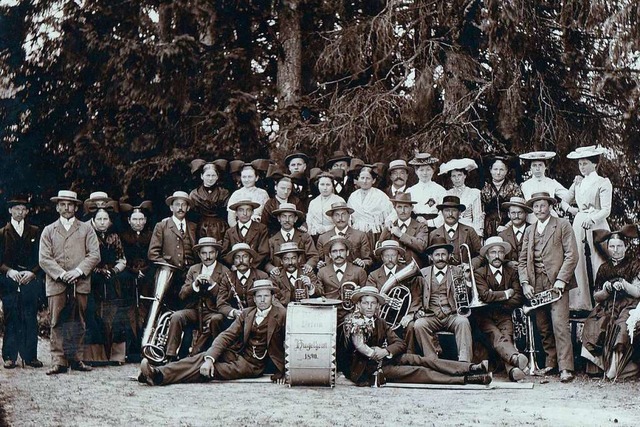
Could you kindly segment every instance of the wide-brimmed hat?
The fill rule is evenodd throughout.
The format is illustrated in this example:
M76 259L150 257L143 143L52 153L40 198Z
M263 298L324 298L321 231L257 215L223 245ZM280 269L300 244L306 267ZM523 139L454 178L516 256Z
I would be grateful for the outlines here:
M284 177L289 177L289 174L285 173L280 166L276 164L270 163L267 170L266 174L266 178L268 178L274 181L277 181Z
M286 253L290 253L295 252L300 253L304 253L305 251L304 249L300 248L296 242L286 242L281 244L278 251L274 252L274 255L280 255Z
M349 166L348 173L351 175L358 173L359 173L360 169L365 165L364 161L358 158L352 158Z
M466 206L460 202L459 196L448 195L443 198L443 203L436 205L437 210L442 210L446 208L455 208L462 212L466 210Z
M385 240L375 247L374 252L374 256L380 257L383 251L390 249L395 250L399 253L400 256L404 256L406 251L399 243L398 241L392 240Z
M240 160L236 159L229 162L229 172L232 174L241 172L245 164L244 160Z
M395 159L397 160L392 160L389 164L387 171L387 173L390 173L394 170L400 169L404 169L405 171L410 172L411 168L408 166L406 161L401 159Z
M340 150L336 150L326 162L325 165L325 169L330 169L333 165L335 163L340 161L344 161L348 163L350 162L351 158L351 156L347 155L344 151Z
M15 195L7 201L7 205L9 209L15 206L23 205L26 207L30 207L30 203L27 197L20 195L21 196Z
M228 164L228 161L224 159L218 159L211 161L200 159L195 159L190 162L191 172L193 174L201 173L206 164L210 164L214 165L214 166L218 172L225 172Z
M477 163L473 159L467 158L462 158L460 159L453 159L441 165L439 171L439 175L443 175L451 171L456 170L463 170L467 172L477 169L478 167Z
M250 206L254 209L259 208L260 204L251 200L247 199L245 200L241 200L234 203L228 206L229 209L234 211L238 209L241 206L246 205Z
M251 166L257 171L265 173L267 173L271 164L270 160L268 159L256 159L251 162Z
M551 151L533 151L519 155L519 158L524 160L531 161L546 161L551 159L556 156L556 153Z
M534 211L527 204L525 199L521 197L515 196L510 198L508 202L503 202L500 206L502 210L508 210L510 206L511 207L520 207L528 213L532 213Z
M333 203L332 202L331 206L329 210L325 211L325 215L331 217L335 211L340 210L347 210L351 215L354 211L355 210L348 206L346 202L340 201L339 202Z
M337 243L341 243L345 244L348 250L351 250L351 242L343 236L335 235L329 239L325 245L323 245L323 250L325 255L329 255L330 252L333 245Z
M374 286L366 286L359 288L354 291L351 296L351 301L356 304L362 297L367 296L372 296L377 299L379 304L385 304L386 300L380 293L378 289Z
M408 204L412 204L413 205L418 203L417 201L413 201L410 193L398 192L397 192L395 196L395 197L389 199L393 204L402 203Z
M233 264L233 259L236 253L240 251L244 251L249 253L251 257L255 260L258 256L257 252L249 246L249 244L242 242L233 245L230 251L225 255L224 260L229 264Z
M284 161L284 165L288 167L290 161L296 158L302 158L308 165L309 161L309 156L306 154L302 152L295 152L285 157Z
M170 206L173 202L174 200L178 199L182 199L186 201L191 207L192 203L189 196L186 192L182 191L175 191L173 194L166 199L166 204Z
M408 162L408 164L414 166L418 167L424 165L432 165L438 163L439 159L432 156L430 153L425 152L423 153L416 153L415 157Z
M488 251L490 247L495 246L502 246L505 251L505 254L507 254L511 251L512 247L511 247L510 243L504 241L501 237L497 236L492 236L487 239L482 247L479 252L480 256L485 256L486 252Z
M607 150L603 147L598 146L594 145L589 146L579 147L567 155L567 159L579 159L603 155Z
M535 202L541 200L546 200L552 205L556 203L556 199L555 198L550 196L548 192L540 192L532 194L531 198L526 201L526 204L530 207L532 207Z
M280 204L279 208L273 211L271 215L277 216L281 214L282 213L290 212L295 214L300 218L304 217L304 213L302 211L298 210L295 204L291 203L283 203L281 204Z
M142 201L136 205L132 205L131 203L123 202L121 201L119 204L119 208L120 212L130 217L134 213L139 212L143 213L145 216L149 216L153 211L153 205L151 201L147 200Z
M612 238L612 237L616 236L622 239L633 239L639 237L638 233L638 229L637 225L633 224L625 224L621 229L612 231L608 230L600 229L593 230L593 240L598 243L605 242Z
M436 236L429 242L430 244L425 250L426 255L431 255L434 251L441 248L446 248L450 255L453 251L453 245L449 244L444 237Z
M197 244L193 246L193 251L197 251L201 248L207 246L212 246L218 251L222 249L222 242L212 237L203 237L199 239Z
M68 201L73 202L76 204L82 204L82 201L79 200L76 192L68 190L59 190L57 196L55 196L50 198L51 202L57 203L61 201Z
M247 292L254 293L260 290L269 290L273 292L278 290L278 289L273 283L270 279L259 279L254 281L250 289L247 290Z

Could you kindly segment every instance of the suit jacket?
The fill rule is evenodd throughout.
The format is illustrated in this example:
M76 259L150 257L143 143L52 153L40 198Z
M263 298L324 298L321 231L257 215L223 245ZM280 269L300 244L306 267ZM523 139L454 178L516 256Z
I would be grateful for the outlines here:
M277 217L273 215L273 211L279 209L281 203L274 197L267 200L264 206L260 220L261 223L267 226L269 238L281 230L281 225ZM304 205L297 196L291 195L288 200L288 203L295 204L297 209L302 212L307 212ZM295 224L296 228L301 226L305 221L304 215L303 217L297 220Z
M182 269L187 268L195 263L195 257L192 251L185 251L184 239L174 221L170 217L164 219L155 226L153 232L150 242L148 252L148 257L151 262L163 262L168 263ZM197 243L196 236L196 224L186 220L186 231L191 241L191 247Z
M394 331L388 326L384 320L376 317L373 335L366 340L366 344L370 347L383 347L385 342L387 351L392 355L392 359L383 360L383 364L391 364L401 355L406 351L406 345L404 341L398 337ZM364 355L355 349L352 341L349 341L347 347L352 357L351 362L350 379L355 383L367 382L370 376L377 368L378 363Z
M229 271L229 274L224 276L221 282L217 299L217 311L228 317L233 309L239 309L237 301L231 288L233 287L241 300L244 309L251 306L255 306L253 295L247 292L253 285L254 280L265 279L269 277L267 273L252 267L249 271L249 276L244 286L241 284L235 271Z
M290 301L295 301L295 290L288 278L288 273L281 269L280 275L271 278L272 282L279 288L277 299L286 308ZM308 276L314 286L315 286L318 280L316 275L312 272L308 274L304 275L299 267L296 273L297 278L303 275ZM319 291L316 290L310 297L315 297L319 295Z
M476 309L477 316L483 313L500 314L511 316L513 309L520 307L524 302L524 298L517 271L503 263L502 270L502 279L500 285L497 281L489 266L487 265L473 271L480 300L488 304L488 306ZM506 299L506 290L513 289L515 293L511 298Z
M292 237L292 241L297 243L297 247L304 250L303 260L299 264L307 263L310 267L315 268L318 262L319 258L318 252L312 238L308 234L297 229L295 231ZM280 267L282 264L280 256L274 254L279 250L281 245L286 242L280 230L268 240L269 250L270 255L266 267L266 271L269 271L275 267Z
M447 299L453 311L456 311L458 307L454 294L454 276L461 276L463 273L460 267L449 265L444 279L447 281ZM430 295L433 283L432 284L433 276L432 274L433 266L429 266L420 270L424 280L423 284L422 301L422 306L426 310L429 306ZM468 293L469 298L471 298L469 290Z
M215 286L209 291L204 290L203 301L207 310L212 311L217 311L217 300L220 290L222 281L224 280L226 274L230 273L226 266L217 262L212 274L208 277L211 284L215 283ZM193 291L192 284L200 273L204 264L198 263L189 268L186 277L185 282L180 290L179 295L180 299L185 301L185 308L197 308L201 297ZM200 285L201 292L207 285Z
M344 273L341 281L338 280L334 268L332 264L326 266L320 269L318 273L316 285L316 292L319 296L323 295L329 298L340 299L340 286L346 282L354 282L357 286L361 287L366 284L367 276L364 269L349 262L346 262Z
M349 263L358 258L365 262L365 268L369 268L372 263L370 243L365 233L348 226L345 233L345 238L350 242L351 246L347 260ZM330 263L328 252L324 247L325 247L330 238L336 235L334 228L319 236L317 242L317 247L320 259L328 263Z
M420 274L419 276L408 278L399 283L409 289L411 297L411 304L407 313L408 314L412 314L418 311L422 305L422 295L424 284L424 279ZM384 270L384 265L370 273L367 279L366 285L376 286L379 291L387 280L387 277ZM396 274L407 265L399 264L396 268Z
M4 276L8 271L12 269L20 271L28 270L35 274L40 271L40 267L38 263L39 253L39 249L40 231L38 227L25 223L22 237L16 232L10 221L6 226L0 229L0 274Z
M84 274L76 281L76 292L87 295L91 290L91 282L90 275L92 270L97 266L101 259L98 238L91 224L81 222L76 218L68 232L59 220L45 227L40 238L40 244L39 263L42 269L46 274L46 292L47 296L57 295L67 290L67 284L59 279L67 271L77 268Z
M228 349L241 354L246 350L252 327L257 311L256 306L243 310L241 315L233 322L231 326L216 337L211 346L206 352L206 355L218 360L223 353ZM268 322L267 329L267 354L280 374L284 374L284 347L286 316L286 309L275 305L274 304L265 320Z
M405 259L408 263L413 258L421 268L427 264L427 258L424 254L429 238L429 230L427 225L412 218L407 229L399 239L386 228L383 229L378 240L378 245L385 240L393 240L399 242L402 247L406 250ZM397 226L397 221L393 224Z
M472 260L471 261L473 268L477 268L483 263L483 259L479 254L480 249L482 246L480 239L473 227L458 222L458 228L452 239L446 231L444 225L441 226L432 231L429 235L429 242L436 237L444 238L450 244L452 244L454 249L450 263L456 265L460 265L460 245L467 244L471 251Z
M498 233L498 236L502 238L506 242L507 242L511 245L512 249L510 253L506 255L505 260L508 261L518 261L520 252L522 248L522 243L524 240L524 233L519 243L517 240L514 232L513 227L509 226L506 229ZM531 225L527 224L525 230L530 226Z
M578 261L578 248L572 227L568 220L551 216L542 237L543 246L541 255L547 277L552 287L556 279L566 283L565 291L577 287L574 274ZM537 222L527 228L524 235L522 247L519 257L518 273L521 283L528 282L531 286L535 286L534 247L534 234L537 228Z
M267 228L264 224L252 220L245 236L243 237L237 225L231 227L225 232L222 251L222 255L226 255L231 250L234 244L239 243L246 243L257 252L258 256L253 261L253 267L260 268L266 261L267 256L269 255L268 236L268 232Z

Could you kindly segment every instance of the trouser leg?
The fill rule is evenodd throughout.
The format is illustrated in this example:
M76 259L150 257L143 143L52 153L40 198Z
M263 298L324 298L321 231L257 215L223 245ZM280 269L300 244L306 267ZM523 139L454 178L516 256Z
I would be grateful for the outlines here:
M437 351L434 342L435 333L443 328L442 322L434 316L424 317L416 320L414 324L414 332L416 341L421 348L424 356L427 357L438 357Z
M22 333L23 337L20 352L22 359L29 362L37 358L38 326L37 320L38 306L38 301L41 289L41 283L38 279L34 279L29 284L22 286L22 304L23 320Z
M546 355L545 367L553 368L557 367L557 358L556 343L550 317L550 309L548 305L535 310L536 325L541 338L542 345Z
M67 303L66 293L62 293L57 295L49 296L48 299L50 314L51 331L50 334L50 350L52 362L53 365L58 365L67 366L68 362L65 356L64 349L64 327L63 310Z
M452 315L447 318L446 328L450 331L454 333L455 338L458 349L458 360L462 362L470 362L472 358L472 337L470 324L468 318L458 315Z
M387 365L382 368L385 377L388 382L409 383L434 384L464 384L464 376L453 376L425 367L421 366Z
M185 309L174 312L170 317L170 321L168 334L167 351L166 350L167 356L173 357L177 355L182 341L183 329L189 324L193 324L197 322L197 310L193 309Z
M569 320L569 298L568 293L564 293L561 299L551 305L550 313L553 329L553 333L555 337L555 345L557 352L558 364L559 370L574 370L574 365L573 348L572 344Z
M5 293L2 298L4 317L5 328L4 333L2 351L2 356L3 360L11 360L16 361L18 356L20 331L20 327L21 327L19 319L20 315L20 308L18 305L18 295L15 290L7 291L5 286Z

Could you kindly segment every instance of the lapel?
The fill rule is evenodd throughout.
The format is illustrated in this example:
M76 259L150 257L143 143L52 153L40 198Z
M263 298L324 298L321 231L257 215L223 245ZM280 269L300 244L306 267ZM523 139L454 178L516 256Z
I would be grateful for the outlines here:
M76 218L73 223L69 230L67 231L60 220L56 221L56 226L57 232L61 234L65 240L66 239L67 239L73 235L80 227L79 222L80 221Z
M258 223L252 220L250 223L250 225L246 235L244 238L244 242L251 242L254 238L256 235L258 231Z
M173 217L169 217L167 221L168 223L168 230L169 230L175 234L178 238L182 239L182 236L180 232L172 218Z
M422 269L421 272L423 276L424 280L423 301L424 306L428 305L428 300L430 297L431 284L432 272L432 266L428 266L428 267Z
M248 312L245 318L244 329L243 340L244 346L246 346L249 338L252 326L254 322L257 311L257 307L252 307Z
M411 218L408 226L407 229L406 233L412 236L414 236L417 234L418 226L419 223L415 220L412 218Z
M267 317L268 324L267 325L267 339L266 343L268 347L277 324L277 320L278 314L275 307L273 305L270 312L268 316Z
M555 232L557 226L557 222L554 217L551 216L549 219L549 222L545 228L544 234L543 237L542 247L543 251L548 242Z

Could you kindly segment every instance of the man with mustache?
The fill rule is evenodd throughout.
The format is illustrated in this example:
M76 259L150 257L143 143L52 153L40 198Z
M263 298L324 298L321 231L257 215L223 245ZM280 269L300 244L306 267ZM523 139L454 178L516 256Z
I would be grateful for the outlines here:
M466 209L465 205L460 203L459 197L455 196L445 196L442 203L436 206L444 219L444 224L432 231L429 235L429 244L436 239L445 239L453 248L451 256L450 264L456 266L462 264L460 249L463 244L467 244L471 252L470 256L473 268L479 267L482 263L482 257L478 254L481 247L480 238L473 227L459 222L460 213ZM464 262L468 262L466 253Z
M226 255L237 243L245 243L256 250L252 258L253 266L259 268L263 267L269 254L268 239L268 227L254 218L254 211L261 205L248 199L244 199L229 205L228 209L235 213L236 223L225 232L222 249L222 253Z
M410 169L405 160L394 160L389 163L389 167L387 171L388 179L391 184L385 191L390 199L394 199L398 193L406 193L409 174Z
M183 191L176 191L165 200L173 215L160 221L154 228L148 250L148 258L152 263L160 262L170 264L180 269L174 273L173 284L167 291L165 295L165 303L174 310L180 306L178 293L185 278L185 271L196 262L192 248L196 241L196 224L185 219L190 208L191 202L187 193Z

